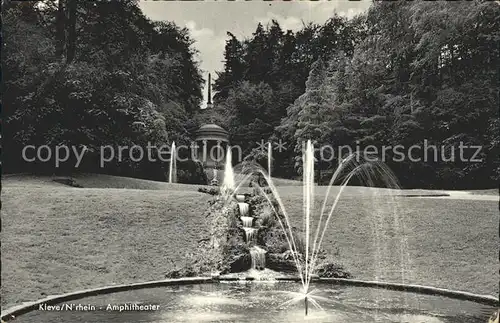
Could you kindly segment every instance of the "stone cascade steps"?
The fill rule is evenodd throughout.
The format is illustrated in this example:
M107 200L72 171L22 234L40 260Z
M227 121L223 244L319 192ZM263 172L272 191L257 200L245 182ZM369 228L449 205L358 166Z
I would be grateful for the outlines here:
M253 228L244 227L243 229L244 229L246 237L246 242L250 242L250 241L254 240L257 229Z
M254 239L257 229L253 227L253 222L254 218L250 216L248 216L249 210L249 204L244 202L238 202L239 211L240 215L240 218L243 224L243 228L245 232L246 238L246 243L250 242Z
M253 217L245 216L241 216L240 219L242 220L244 228L252 228L253 226Z
M241 220L243 224L243 228L245 232L245 238L247 243L254 241L258 229L253 227L254 218L249 215L249 204L244 202L244 196L237 195L236 198L238 202L238 206ZM266 250L258 246L254 246L250 248L251 264L251 269L263 270L265 269L266 261Z
M264 270L266 265L266 251L258 246L255 246L250 249L251 261L251 268L254 269L260 270Z

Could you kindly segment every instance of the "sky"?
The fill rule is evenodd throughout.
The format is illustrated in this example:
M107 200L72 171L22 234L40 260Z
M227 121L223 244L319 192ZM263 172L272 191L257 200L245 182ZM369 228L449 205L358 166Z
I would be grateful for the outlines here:
M340 15L346 16L350 18L367 10L370 5L371 1L367 0L355 1L342 0L326 1L296 1L290 2L276 1L270 2L264 1L160 1L143 0L139 2L143 13L152 20L165 21L172 21L181 27L187 27L190 31L191 36L195 41L194 47L200 52L196 58L199 62L205 78L205 84L210 71L214 80L215 71L222 71L224 66L223 59L225 42L228 30L239 39L249 38L255 30L259 21L265 26L273 19L278 21L283 30L290 29L294 31L301 29L302 25L309 22L323 23L336 12ZM206 107L207 92L204 88L204 100L201 108Z

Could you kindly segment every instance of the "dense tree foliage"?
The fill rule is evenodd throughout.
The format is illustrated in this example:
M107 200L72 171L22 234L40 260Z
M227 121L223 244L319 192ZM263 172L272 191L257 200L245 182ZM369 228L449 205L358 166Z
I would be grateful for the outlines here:
M293 177L301 175L301 154L303 141L310 139L319 147L332 147L317 164L320 179L335 169L343 146L362 149L374 144L405 187L468 188L494 186L500 177L499 150L498 88L499 72L500 8L497 3L481 0L457 2L409 1L375 1L365 14L349 19L335 14L323 24L305 23L299 31L283 30L276 20L265 26L259 23L250 38L239 39L228 31L224 54L225 68L217 73L213 109L199 113L202 77L194 57L196 53L188 31L168 22L153 22L144 17L135 0L109 1L44 0L40 1L4 1L4 38L3 127L4 167L6 171L55 171L52 163L22 163L21 150L26 145L68 145L88 148L80 170L98 171L99 146L159 146L175 142L186 143L200 123L217 123L228 130L233 144L240 145L245 156L265 164L267 156L259 149L259 142L283 140L287 149L273 153L274 176ZM161 162L134 162L126 152L120 161L108 162L104 172L164 180L165 168ZM399 147L406 158L392 148L382 152L382 147ZM190 165L186 172L197 172L197 165ZM409 159L409 147L416 147ZM460 145L471 147L460 151ZM74 163L66 162L73 171Z
M3 110L4 166L5 171L66 171L74 167L74 163L66 162L69 169L54 169L54 162L22 164L21 151L25 145L67 145L88 148L80 170L100 172L98 159L100 146L151 146L159 147L172 141L187 141L191 118L201 102L201 75L194 57L193 41L186 30L167 22L156 23L148 20L142 13L135 0L107 1L45 0L47 1L5 2L3 18L4 34L4 55ZM125 151L122 158L106 165L105 172L134 176L164 179L165 169L162 162L133 161Z
M290 30L283 31L277 21L272 21L267 27L259 23L255 31L249 39L239 40L229 32L225 50L225 63L224 70L218 73L218 78L215 83L215 105L219 115L224 115L227 121L225 124L230 132L232 143L240 145L248 156L260 155L258 143L262 140L282 138L293 146L290 151L294 152L296 138L292 128L283 125L282 119L287 117L287 110L293 109L291 106L300 95L306 91L306 80L312 65L319 59L327 60L338 51L352 55L356 42L360 41L365 30L364 21L358 18L350 21L343 17L335 15L323 25L305 24L301 30L294 32ZM274 175L292 177L295 173L295 155L283 151L276 153L275 164L281 166L276 168Z
M337 148L345 145L362 149L372 145L377 146L379 158L383 146L390 147L404 146L404 159L391 148L384 153L384 158L405 187L439 187L454 188L493 187L500 177L499 155L498 86L499 75L500 5L486 1L446 2L399 2L374 2L366 14L350 20L334 16L323 25L306 24L299 32L283 31L275 20L266 28L259 24L251 39L239 40L230 34L225 52L226 64L216 83L216 103L222 113L232 117L228 125L234 143L241 144L249 151L256 147L255 141L281 138L289 144L287 152L275 153L275 163L282 166L277 175L288 176L300 174L302 142L310 138L318 146L327 145ZM334 170L339 150L334 149L335 158L317 164L321 170ZM465 149L460 157L459 145L470 147ZM413 146L412 155L408 159L408 149Z

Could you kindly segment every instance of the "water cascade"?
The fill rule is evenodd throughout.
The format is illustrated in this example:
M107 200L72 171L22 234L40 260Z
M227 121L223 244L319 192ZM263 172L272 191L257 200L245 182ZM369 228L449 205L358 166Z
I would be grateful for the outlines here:
M248 217L249 210L249 206L248 203L240 202L238 204L240 215L242 217Z
M253 217L249 216L248 217L249 211L249 204L244 202L238 202L239 211L240 215L240 218L243 224L243 228L245 232L246 242L250 242L254 239L257 229L253 227Z
M265 250L257 246L255 246L250 249L251 261L251 268L254 269L262 270L265 268L266 262L265 256L266 252Z
M245 232L246 241L249 242L253 241L255 234L257 230L258 229L245 227L243 228Z
M249 215L249 204L244 202L244 195L237 195L236 199L238 202L238 206L241 220L243 225L243 229L245 233L245 241L248 243L254 242L258 229L253 227L254 218ZM262 248L257 246L253 246L250 248L251 264L251 269L261 270L265 269L266 259L265 260L266 251Z
M168 181L169 183L173 183L177 182L177 177L176 162L177 158L176 153L176 147L175 142L172 142L171 148L171 152L169 170L169 176Z
M243 216L241 216L240 219L242 220L243 224L244 227L251 228L253 223L253 217Z

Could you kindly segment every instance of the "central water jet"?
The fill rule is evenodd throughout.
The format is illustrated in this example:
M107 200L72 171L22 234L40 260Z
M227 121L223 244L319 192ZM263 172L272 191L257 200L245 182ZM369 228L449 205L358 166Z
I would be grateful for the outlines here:
M268 167L267 171L261 166L257 164L245 164L241 172L245 174L245 180L256 174L263 176L268 185L265 190L256 182L256 188L265 199L283 232L288 246L288 251L292 258L299 276L302 287L296 299L305 300L305 315L309 314L309 303L318 309L323 309L318 302L326 300L309 289L312 278L316 276L318 258L322 254L321 246L326 234L327 229L332 219L341 195L352 177L356 174L367 186L373 186L375 175L378 182L384 182L388 187L397 188L397 181L392 172L382 163L364 160L360 162L358 154L353 154L341 159L339 164L326 187L326 193L318 216L314 217L315 229L311 229L312 218L314 209L314 196L315 192L314 171L315 156L313 143L309 139L304 147L302 156L303 196L303 236L299 241L297 234L291 224L290 217L269 173L271 169L271 159L270 148L268 152ZM259 259L266 259L265 250L253 245L250 249L252 260L252 268L259 267ZM258 229L252 229L250 219L241 217L247 241L254 244L253 238ZM333 194L334 200L329 202L330 192L337 180L339 181L338 190ZM232 176L232 166L226 160L226 165ZM234 182L228 181L226 187L234 187ZM239 180L237 189L245 182ZM245 212L240 205L240 213ZM228 153L228 161L232 157ZM276 201L270 200L272 195ZM298 243L303 241L303 245Z
M224 177L222 185L221 192L226 196L233 194L235 189L235 185L234 172L232 164L232 156L231 149L229 146L227 149L225 165L224 172Z
M172 142L171 147L171 152L169 170L169 176L168 181L169 183L173 183L177 182L177 178L176 161L177 160L176 147L175 142Z

